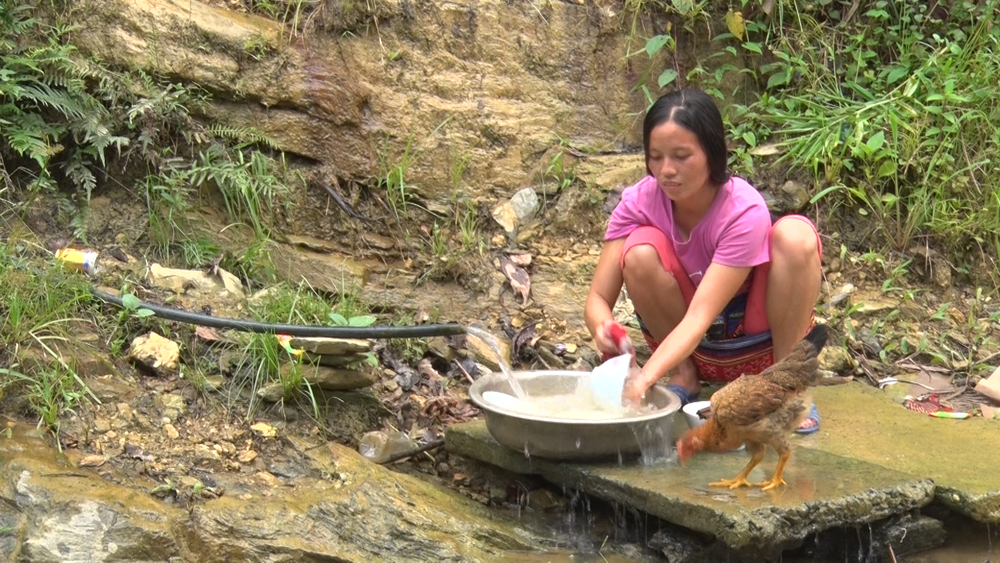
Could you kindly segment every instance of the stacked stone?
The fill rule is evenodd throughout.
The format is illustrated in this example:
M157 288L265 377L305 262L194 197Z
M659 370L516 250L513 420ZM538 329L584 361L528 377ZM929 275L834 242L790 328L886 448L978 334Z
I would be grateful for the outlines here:
M330 391L346 391L367 387L379 380L377 370L365 369L360 365L371 351L371 342L367 340L314 337L293 337L289 343L291 348L304 350L301 365L302 376L312 387ZM280 382L275 382L259 390L258 395L265 400L278 401L283 395L283 390ZM282 365L281 374L283 378L296 367L290 362Z

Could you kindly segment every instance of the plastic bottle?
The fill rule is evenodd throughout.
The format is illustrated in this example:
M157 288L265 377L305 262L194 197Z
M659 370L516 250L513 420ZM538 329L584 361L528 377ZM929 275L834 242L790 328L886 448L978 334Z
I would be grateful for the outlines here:
M383 463L394 455L412 450L416 447L406 434L399 431L373 431L367 433L361 438L358 449L362 456L376 463Z

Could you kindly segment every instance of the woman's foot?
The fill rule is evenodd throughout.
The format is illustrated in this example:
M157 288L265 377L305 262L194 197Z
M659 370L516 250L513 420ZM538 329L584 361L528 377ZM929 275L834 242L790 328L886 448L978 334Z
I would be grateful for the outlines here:
M697 373L697 369L692 359L688 357L678 365L678 367L669 374L667 382L667 387L680 397L682 406L687 403L696 400L700 394L701 386Z
M806 418L803 419L796 430L797 433L802 434L811 434L819 430L820 417L815 404L813 403L810 408L810 410Z

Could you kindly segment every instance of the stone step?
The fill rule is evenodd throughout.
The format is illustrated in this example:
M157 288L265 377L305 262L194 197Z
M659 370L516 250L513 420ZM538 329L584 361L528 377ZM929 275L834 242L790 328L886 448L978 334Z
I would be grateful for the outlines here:
M911 392L914 396L927 392L921 388L909 389L909 384L898 384L881 391L862 382L847 385L815 388L813 395L821 416L821 430L801 442L804 446L835 454L843 455L935 481L937 500L957 512L985 523L1000 523L1000 473L996 470L1000 459L1000 421L988 420L979 417L964 420L938 419L906 409L901 405L903 396Z
M330 355L334 356L341 355L365 354L371 351L371 342L367 340L318 337L292 337L289 344L292 348L299 349L303 349L313 354L320 355Z
M638 460L623 463L585 464L553 462L527 456L501 446L489 433L483 420L449 426L446 435L446 448L453 453L496 465L515 472L536 474L555 484L579 490L605 500L633 507L672 523L712 536L733 550L752 549L766 551L796 546L808 535L828 529L865 524L924 506L934 498L934 483L929 479L917 477L861 460L795 444L792 456L784 475L787 486L768 492L746 488L734 490L706 486L711 481L735 476L750 457L745 451L722 454L701 454L682 467L670 461L643 467ZM770 450L764 460L750 475L750 481L761 481L769 477L778 457Z

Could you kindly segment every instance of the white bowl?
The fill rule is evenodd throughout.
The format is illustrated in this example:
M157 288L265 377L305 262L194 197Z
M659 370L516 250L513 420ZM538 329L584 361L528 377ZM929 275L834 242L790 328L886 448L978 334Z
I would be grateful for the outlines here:
M705 423L707 419L703 419L696 413L699 411L710 406L710 401L708 400L690 402L683 406L682 410L691 428L699 426Z

